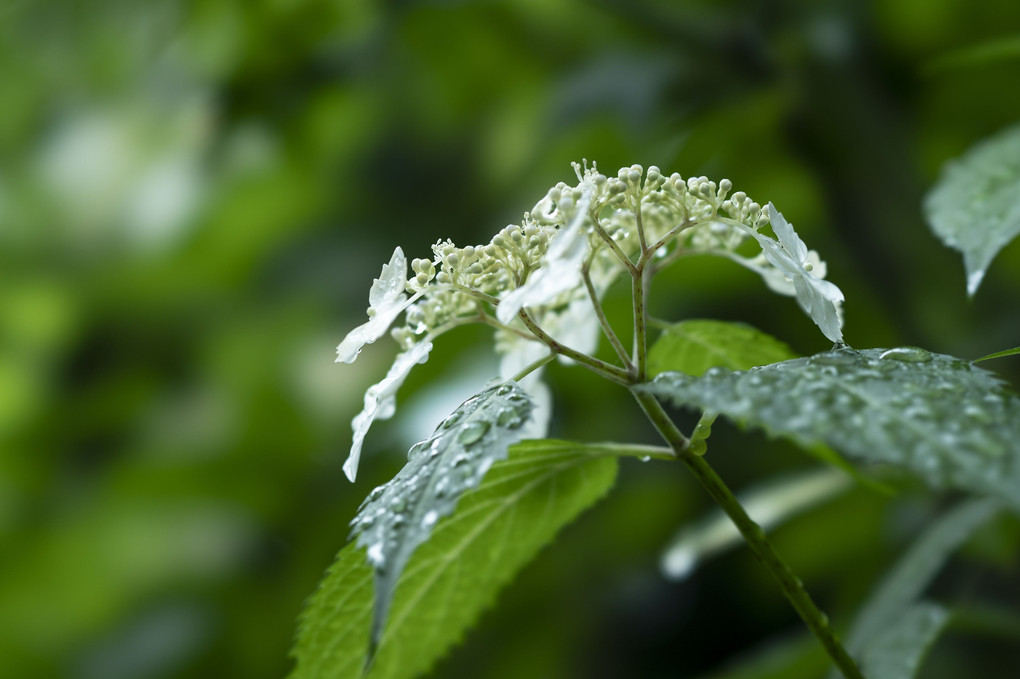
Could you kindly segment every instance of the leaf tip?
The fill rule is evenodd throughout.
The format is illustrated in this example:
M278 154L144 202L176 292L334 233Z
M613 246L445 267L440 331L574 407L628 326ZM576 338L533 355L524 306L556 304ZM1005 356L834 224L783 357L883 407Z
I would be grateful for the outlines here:
M981 283L986 272L984 268L981 269L970 271L967 276L967 291L968 297L973 298Z

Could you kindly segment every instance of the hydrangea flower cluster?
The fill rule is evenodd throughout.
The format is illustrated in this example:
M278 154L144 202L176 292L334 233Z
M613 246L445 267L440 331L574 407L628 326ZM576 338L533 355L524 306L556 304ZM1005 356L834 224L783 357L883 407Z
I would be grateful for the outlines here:
M365 436L373 421L393 416L396 393L415 364L426 362L435 337L461 324L481 322L496 328L496 350L501 356L500 376L507 378L540 364L555 352L563 359L584 361L597 347L600 327L616 348L624 367L604 365L619 382L634 383L643 378L607 323L599 304L603 294L624 273L639 283L681 257L700 253L723 255L760 274L771 290L795 298L828 338L841 343L841 291L825 279L825 267L814 251L810 251L782 215L770 203L764 208L741 192L732 192L731 181L663 174L658 168L633 165L608 178L592 166L573 164L578 184L557 183L518 224L505 227L486 245L459 247L448 240L435 243L432 259L413 259L409 278L406 257L398 246L369 293L368 322L352 330L337 348L337 362L352 363L363 347L384 335L402 313L405 321L390 331L402 349L384 379L366 391L363 410L353 419L354 440L344 471L354 481ZM542 410L550 400L538 366L522 383ZM762 253L748 259L736 251L748 239L758 243ZM777 239L761 232L770 223ZM541 422L530 434L543 436ZM635 341L634 355L645 349Z

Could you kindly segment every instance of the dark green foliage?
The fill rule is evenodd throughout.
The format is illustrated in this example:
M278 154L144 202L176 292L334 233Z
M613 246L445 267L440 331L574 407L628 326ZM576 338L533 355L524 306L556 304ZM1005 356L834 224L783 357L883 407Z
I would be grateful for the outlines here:
M953 487L1000 498L1020 509L1020 401L997 376L962 360L913 348L834 351L739 372L713 368L700 377L665 372L643 389L681 405L692 405L726 416L742 424L763 428L775 435L787 436L807 448L822 442L863 461L891 463L911 470L937 488Z
M533 406L527 394L512 381L490 388L467 400L439 425L431 437L417 444L409 451L407 463L391 481L373 490L363 504L352 523L358 547L364 547L375 574L374 588L375 596L371 641L373 648L379 643L396 587L411 556L420 545L427 541L439 520L453 513L463 493L478 486L493 463L506 458L508 446L519 440L523 425L530 419Z
M430 537L410 557L403 577L397 585L388 621L367 677L374 679L410 678L425 671L461 638L480 613L491 605L500 589L554 537L559 530L605 494L614 483L617 463L612 455L594 455L565 441L527 441L511 448L509 458L493 465L476 489L464 493L454 514L437 522ZM357 678L364 666L373 618L373 573L357 543L344 548L303 614L295 653L298 663L293 679Z

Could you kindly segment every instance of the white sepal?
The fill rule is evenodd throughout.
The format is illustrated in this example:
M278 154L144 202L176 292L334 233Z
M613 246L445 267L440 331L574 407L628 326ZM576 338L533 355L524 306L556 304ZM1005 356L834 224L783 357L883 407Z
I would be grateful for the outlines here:
M501 323L509 324L522 308L544 305L559 295L582 285L581 267L588 252L588 238L584 226L590 201L590 193L585 192L578 204L573 219L555 235L542 259L540 268L531 274L523 285L511 291L501 299L496 311L497 318Z
M355 481L364 439L372 423L378 419L388 419L394 415L396 404L396 392L403 383L414 365L426 362L433 345L428 338L412 346L408 350L397 355L385 378L368 389L365 394L363 410L352 420L353 439L349 457L342 467L350 481Z
M388 264L384 264L379 278L375 279L370 290L369 299L370 305L369 310L370 320L350 332L338 346L336 362L352 363L366 344L372 343L386 333L396 318L410 303L405 293L405 285L407 277L407 262L401 248L397 246Z
M739 263L760 273L769 287L778 293L790 295L790 287L799 304L820 329L826 337L834 342L842 342L842 324L840 306L844 299L843 293L837 286L821 277L825 272L824 266L813 251L809 252L804 243L781 214L769 202L768 207L771 226L778 237L778 241L756 231L746 229L758 242L766 259L775 269L758 265L752 260L744 260ZM785 282L776 275L781 274Z

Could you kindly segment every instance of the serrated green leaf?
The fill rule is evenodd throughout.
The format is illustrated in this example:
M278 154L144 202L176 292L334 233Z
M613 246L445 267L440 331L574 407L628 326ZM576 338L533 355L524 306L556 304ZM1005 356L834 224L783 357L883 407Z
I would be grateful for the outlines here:
M944 627L948 619L948 611L937 603L921 602L910 607L899 616L880 637L867 647L861 658L861 670L870 679L910 679L915 676L926 653Z
M735 370L741 370L791 359L797 356L785 343L746 324L709 320L689 320L672 325L663 332L648 353L648 370L652 376L669 370L699 376L712 367L723 367Z
M368 679L404 679L422 674L458 640L483 610L492 604L499 590L554 537L558 531L604 495L615 482L617 462L613 455L574 449L571 443L558 441L526 441L511 447L508 459L495 463L477 488L464 494L454 514L436 523L431 538L413 554L396 589L390 616L368 675ZM294 654L298 661L292 679L343 679L360 677L366 659L372 614L372 572L361 549L352 543L343 549L303 615Z
M999 251L1020 233L1020 126L1014 126L976 145L960 158L945 165L938 182L925 199L925 212L932 230L945 244L963 253L967 277L967 294L974 295L989 265Z
M976 359L971 363L975 363L987 360L1020 354L1020 346L1015 348L1009 349L998 352Z
M774 434L789 437L806 448L823 442L860 459L894 464L910 469L936 487L953 487L1002 498L1020 509L1020 400L993 374L960 359L912 348L833 351L740 372L714 368L701 377L665 372L650 383L637 388L682 405L692 405L724 415L745 425L761 427Z
M453 513L462 493L478 486L493 463L506 457L509 446L519 440L524 430L522 426L531 416L533 405L526 392L511 381L487 389L467 400L439 425L430 437L412 447L408 454L408 462L391 481L373 490L363 503L358 514L352 522L352 532L357 534L357 546L366 548L367 557L375 572L375 609L370 640L373 648L378 644L388 615L394 590L410 557L419 546L428 540L437 521Z
M863 649L869 642L882 636L918 598L931 582L947 560L972 534L1000 511L1000 507L996 502L984 499L965 502L954 508L928 527L883 579L859 613L847 637L847 646L852 651Z
M731 370L746 370L799 357L789 346L772 336L746 324L711 320L690 320L677 323L668 327L649 351L649 371L652 376L668 371L682 372L694 376L700 376L713 367L727 368ZM879 492L891 493L889 488L864 476L838 453L822 443L804 449L811 455L825 463L842 469L863 485ZM692 437L692 443L700 442L704 452L706 435L696 430ZM709 433L714 416L711 412L701 419Z

